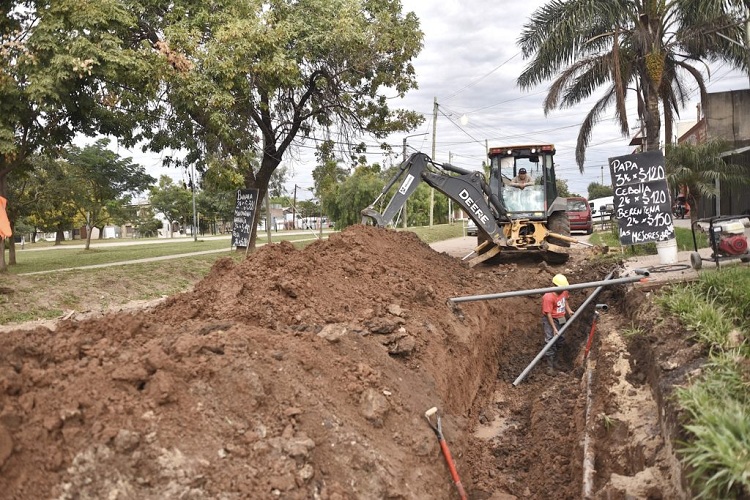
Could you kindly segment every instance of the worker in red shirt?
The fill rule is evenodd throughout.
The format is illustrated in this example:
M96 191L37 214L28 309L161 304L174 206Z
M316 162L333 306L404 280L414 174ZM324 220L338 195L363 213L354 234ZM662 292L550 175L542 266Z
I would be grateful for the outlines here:
M569 295L567 289L558 293L554 292L549 292L544 295L542 299L542 322L545 340L545 344L550 342L555 336L559 335L559 331L567 318L573 315L573 311L568 304L568 299ZM563 338L559 338L558 341L551 345L545 354L547 360L549 372L554 372L555 368L555 356L558 345L562 342ZM562 287L567 287L569 284L567 278L562 274L558 274L553 277L552 281L555 286Z

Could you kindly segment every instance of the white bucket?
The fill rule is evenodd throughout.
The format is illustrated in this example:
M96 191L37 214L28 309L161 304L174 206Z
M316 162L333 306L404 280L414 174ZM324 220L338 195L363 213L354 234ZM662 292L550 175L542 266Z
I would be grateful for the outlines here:
M678 261L678 253L676 239L667 239L669 240L656 242L656 246L660 261L660 264L676 264Z

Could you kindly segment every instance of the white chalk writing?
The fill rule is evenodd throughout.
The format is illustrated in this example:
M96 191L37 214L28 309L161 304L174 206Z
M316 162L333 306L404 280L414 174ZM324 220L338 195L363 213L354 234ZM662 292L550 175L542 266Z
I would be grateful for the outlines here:
M618 221L620 240L623 245L646 243L654 241L663 241L674 237L674 230L663 155L656 151L610 158L610 168L614 189L615 215Z

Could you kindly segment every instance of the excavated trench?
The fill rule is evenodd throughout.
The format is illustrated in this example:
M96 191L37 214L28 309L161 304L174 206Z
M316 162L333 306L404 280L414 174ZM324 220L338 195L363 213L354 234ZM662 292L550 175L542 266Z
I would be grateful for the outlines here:
M467 439L465 461L473 483L468 498L685 498L680 465L673 452L669 435L674 430L663 424L662 417L668 413L656 400L647 374L655 359L644 346L631 352L622 333L634 324L627 311L639 308L638 299L626 298L631 285L617 285L603 290L594 302L607 304L608 310L596 316L592 305L568 328L562 345L558 350L558 371L549 371L543 358L519 385L512 384L544 346L540 322L540 295L509 299L508 309L527 321L506 321L493 317L483 318L483 325L497 328L501 347L496 356L496 377L481 388L468 416L472 435ZM601 269L582 269L575 277L577 283L605 279ZM574 309L592 292L594 288L570 292ZM586 357L587 342L595 319L593 341Z

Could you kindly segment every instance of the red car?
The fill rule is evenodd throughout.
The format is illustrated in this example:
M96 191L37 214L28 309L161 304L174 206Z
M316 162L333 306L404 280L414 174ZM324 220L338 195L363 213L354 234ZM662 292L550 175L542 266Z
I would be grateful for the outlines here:
M569 218L571 231L585 231L587 235L593 233L593 225L591 209L586 198L580 197L571 197L567 199L567 213Z

